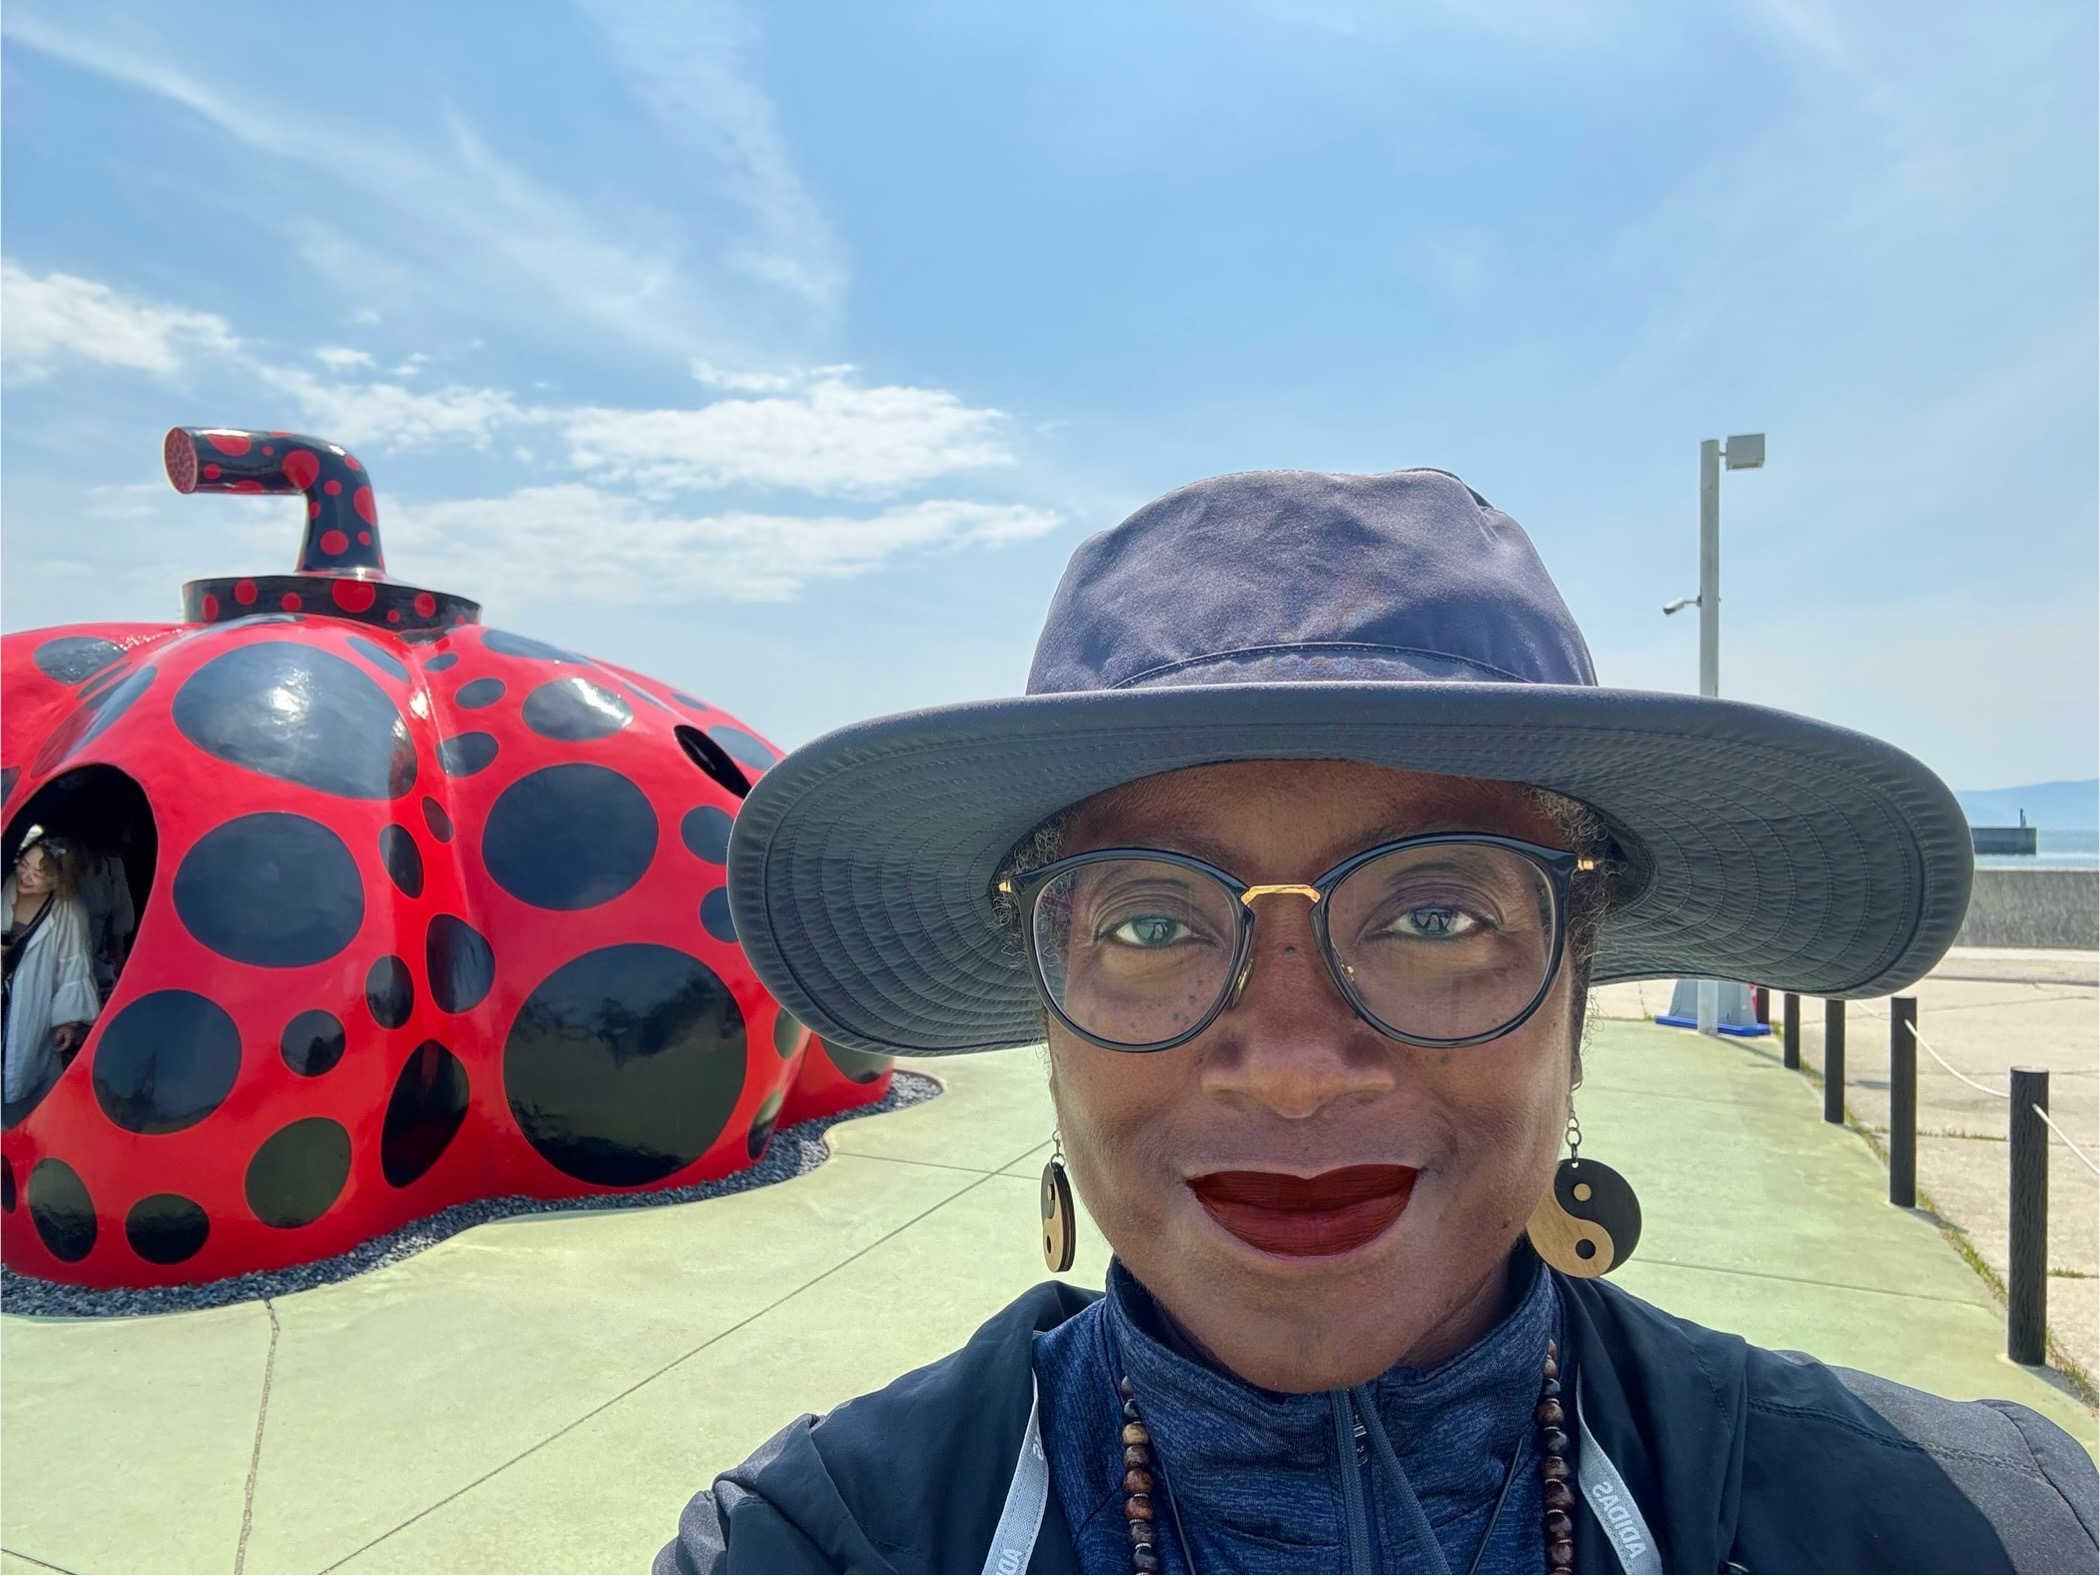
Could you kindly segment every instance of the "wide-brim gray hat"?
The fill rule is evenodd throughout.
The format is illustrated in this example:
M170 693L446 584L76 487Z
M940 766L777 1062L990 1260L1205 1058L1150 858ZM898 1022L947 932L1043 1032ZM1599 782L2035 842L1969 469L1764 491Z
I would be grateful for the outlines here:
M1117 785L1196 764L1261 759L1336 759L1541 786L1593 806L1619 846L1618 896L1598 938L1593 981L1682 976L1726 978L1832 998L1884 995L1914 982L1945 953L1966 912L1973 863L1968 826L1950 791L1918 760L1869 736L1754 704L1597 687L1586 644L1523 530L1450 474L1418 469L1370 477L1275 471L1214 478L1172 493L1079 547L1055 596L1024 696L898 714L848 726L789 754L755 784L733 827L729 889L736 930L761 979L786 1007L827 1040L862 1051L947 1054L1036 1042L1043 1019L1025 959L995 926L991 884L1018 841L1060 810Z

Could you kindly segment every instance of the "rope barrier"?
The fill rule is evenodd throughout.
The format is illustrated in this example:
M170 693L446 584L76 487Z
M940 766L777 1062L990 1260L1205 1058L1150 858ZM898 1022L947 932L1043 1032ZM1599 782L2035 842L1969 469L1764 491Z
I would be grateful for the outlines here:
M1969 1087L2002 1100L2011 1098L2008 1092L1994 1090L1967 1077L1951 1065L1930 1044L1914 1024L1908 1025L1912 1038L1947 1072ZM2089 1170L2100 1177L2100 1168L2057 1125L2042 1107L2035 1105L2030 1107L2062 1144Z
M2035 1105L2030 1108L2078 1160L2097 1176L2100 1176L2100 1168L2074 1143L2063 1132L2040 1106Z
M1912 1023L1909 1027L1912 1038L1922 1048L1948 1073L1970 1087L2001 1100L2010 1099L2009 1092L1996 1090L1981 1084L1963 1074L1949 1063L1929 1043Z

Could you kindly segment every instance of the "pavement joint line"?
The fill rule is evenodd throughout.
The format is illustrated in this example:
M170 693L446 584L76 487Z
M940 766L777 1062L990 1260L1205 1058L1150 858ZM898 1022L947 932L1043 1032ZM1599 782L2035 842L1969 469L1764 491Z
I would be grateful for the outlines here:
M0 1552L37 1566L42 1569L60 1573L64 1576L74 1576L71 1568L56 1565L37 1559L11 1547L0 1546Z
M1848 1291L1938 1303L1951 1306L1979 1308L1985 1304L1970 1299L1896 1290L1846 1281L1827 1280L1737 1267L1651 1257L1644 1261L1652 1264L1707 1273L1743 1276Z
M274 1360L281 1328L272 1299L266 1296L261 1300L269 1319L270 1331L255 1434L244 1489L242 1515L233 1569L237 1576L244 1572L246 1549L252 1529L254 1500L264 1439L269 1401L274 1375Z
M982 1168L951 1163L927 1161L902 1156L865 1154L846 1152L848 1158L861 1159L955 1171L981 1176L994 1176L1002 1173Z
M546 1437L325 1566L319 1576L327 1576L361 1554L478 1487L601 1414L733 1333L749 1326L1000 1174L986 1171L962 1187L753 1313L715 1333L688 1351L631 1384ZM1041 1148L1039 1140L1008 1164L1017 1164Z

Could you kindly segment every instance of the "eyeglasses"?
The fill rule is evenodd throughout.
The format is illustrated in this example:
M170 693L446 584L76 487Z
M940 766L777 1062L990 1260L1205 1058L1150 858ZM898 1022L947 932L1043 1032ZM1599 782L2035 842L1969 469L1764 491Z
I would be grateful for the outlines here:
M1463 1047L1493 1039L1525 1023L1549 994L1562 958L1572 876L1595 867L1590 859L1508 838L1466 833L1417 836L1366 848L1309 884L1254 885L1194 857L1159 850L1116 848L1078 854L997 885L1020 905L1026 942L1040 989L1056 1017L1081 1038L1107 1049L1150 1053L1182 1045L1204 1031L1243 992L1252 969L1256 899L1289 895L1310 901L1310 924L1330 976L1357 1014L1392 1039L1424 1047Z

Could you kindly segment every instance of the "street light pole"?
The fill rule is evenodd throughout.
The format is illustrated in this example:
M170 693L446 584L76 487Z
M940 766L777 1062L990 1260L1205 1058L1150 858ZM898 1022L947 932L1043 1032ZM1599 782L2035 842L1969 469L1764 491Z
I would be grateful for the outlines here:
M1700 542L1699 565L1699 695L1711 698L1719 696L1720 534L1719 507L1720 495L1721 443L1717 440L1703 440L1700 446Z
M1700 447L1700 530L1699 595L1694 599L1680 599L1664 606L1666 616L1694 603L1699 607L1699 694L1707 698L1719 697L1720 572L1720 475L1724 460L1728 470L1762 468L1765 456L1764 433L1731 435L1724 446L1720 440L1702 440ZM1721 983L1703 979L1697 983L1696 1025L1700 1034L1715 1035L1719 1032Z

